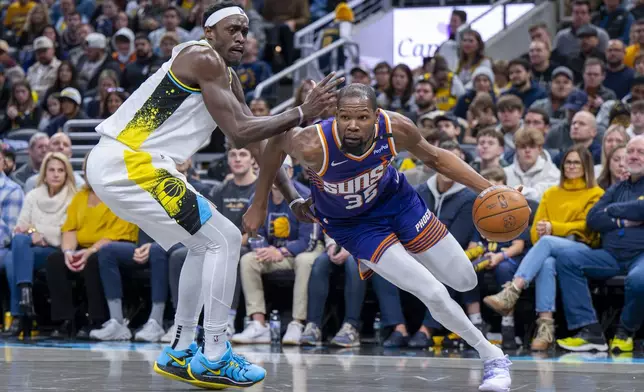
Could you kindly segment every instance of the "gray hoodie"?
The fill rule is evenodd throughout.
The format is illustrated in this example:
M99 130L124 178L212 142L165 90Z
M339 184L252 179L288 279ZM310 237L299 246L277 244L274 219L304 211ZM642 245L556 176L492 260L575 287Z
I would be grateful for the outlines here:
M437 188L437 177L438 176L434 175L427 180L427 185L434 198L435 202L434 213L440 220L441 216L441 211L444 203L446 199L449 199L453 195L466 188L465 186L459 183L455 182L450 189L443 193L440 193Z
M123 36L127 38L130 42L130 49L128 53L127 58L123 59L119 58L119 61L124 63L128 61L130 56L135 52L135 36L132 30L126 27L123 27L116 32L112 38L111 41L112 48L116 51L116 36ZM120 58L120 56L122 55L118 54Z

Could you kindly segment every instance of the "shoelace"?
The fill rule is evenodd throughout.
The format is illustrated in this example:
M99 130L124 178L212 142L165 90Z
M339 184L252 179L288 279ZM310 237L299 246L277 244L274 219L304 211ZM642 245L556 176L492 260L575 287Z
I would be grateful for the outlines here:
M251 364L250 363L250 362L246 360L244 356L237 354L235 354L234 351L231 355L234 361L236 361L241 367L245 367Z
M550 342L554 341L554 337L552 333L551 334L551 330L547 324L544 323L539 325L537 332L537 336L544 335L546 336L548 341Z

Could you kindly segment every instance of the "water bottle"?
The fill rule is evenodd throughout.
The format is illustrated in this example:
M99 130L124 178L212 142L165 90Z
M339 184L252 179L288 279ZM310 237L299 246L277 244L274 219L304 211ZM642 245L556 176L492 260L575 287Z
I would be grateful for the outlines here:
M281 320L280 315L278 310L273 310L271 313L269 322L271 338L271 344L280 344L281 340Z
M380 315L380 313L377 313L374 319L373 326L375 339L377 344L380 345L382 342L382 338L381 334L382 330L382 325Z
M244 317L244 329L245 331L251 322L251 320L249 316L245 316L247 317Z

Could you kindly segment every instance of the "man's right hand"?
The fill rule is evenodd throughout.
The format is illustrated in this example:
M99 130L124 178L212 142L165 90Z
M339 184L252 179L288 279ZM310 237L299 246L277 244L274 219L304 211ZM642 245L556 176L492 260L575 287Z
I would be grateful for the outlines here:
M337 265L342 265L347 260L350 255L349 252L342 248L338 250L338 245L332 245L327 249L327 253L331 262Z
M330 105L335 104L336 96L336 92L335 88L346 80L342 77L335 78L335 73L332 72L326 76L323 80L312 89L301 106L302 112L305 120L313 119L317 117Z

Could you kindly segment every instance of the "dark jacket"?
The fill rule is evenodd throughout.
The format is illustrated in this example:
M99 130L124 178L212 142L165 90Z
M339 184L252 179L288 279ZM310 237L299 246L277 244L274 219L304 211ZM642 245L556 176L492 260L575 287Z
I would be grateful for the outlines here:
M518 96L522 101L526 109L530 107L534 102L540 99L548 98L548 94L539 84L539 83L533 80L531 82L531 86L527 91L523 92L519 92L514 86L502 94L506 95L510 94Z
M602 147L601 140L596 137L588 148L588 150L591 154L595 165L601 164L601 153ZM561 162L566 152L567 148L566 150L561 150L559 154L553 157L553 162L557 167L561 167Z
M606 72L606 77L603 83L604 86L614 91L618 100L623 98L630 93L631 84L635 76L635 71L631 68L625 66L622 70L615 72L608 70Z
M592 23L597 26L604 28L611 39L619 39L627 46L629 45L631 24L632 25L636 19L623 7L619 5L613 13L608 13L605 6L601 5L599 11L592 19Z
M606 59L605 54L595 47L590 53L586 55L582 52L577 56L568 59L567 65L569 69L573 71L575 81L583 81L583 68L585 63L588 58L597 58L601 60L605 63Z
M587 216L587 223L589 228L601 233L602 248L609 252L619 261L628 261L644 253L644 225L624 228L618 220L644 221L644 178L640 178L637 182L633 183L630 179L616 184L609 188L602 197L589 212Z
M258 234L265 238L268 244L277 248L286 247L292 255L296 256L301 253L309 250L310 241L314 230L314 224L299 222L289 207L285 199L280 205L275 205L271 197L269 197L266 222L258 231ZM310 192L307 188L299 184L295 183L296 188L300 194L305 198L309 196Z
M113 60L110 55L107 55L103 63L99 66L97 70L92 77L88 82L87 86L83 86L85 91L90 90L96 88L98 84L98 80L101 72L108 69L115 71L120 80L121 71L119 63ZM79 60L76 68L80 74L83 67L87 61L86 55L83 55Z
M472 217L472 209L474 201L477 196L473 191L460 184L456 183L446 192L442 194L438 193L436 177L435 175L424 183L420 184L416 189L421 198L424 200L427 206L451 232L463 249L466 249L474 234L475 229Z
M63 115L62 114L52 119L47 126L44 131L46 133L51 137L52 136L59 131L62 132L65 124L68 120L84 119L88 119L88 117L83 110L79 110L76 115L72 118L68 118Z
M35 106L34 110L27 113L19 113L17 117L12 120L6 115L0 122L0 133L3 133L12 130L27 128L37 129L39 125L43 111L43 109L39 106Z
M465 94L458 98L456 105L452 110L454 116L465 119L467 118L467 112L471 103L475 99L477 92L473 89L469 89L471 90L467 90ZM496 103L496 97L493 91L491 91L490 94L494 102Z
M157 71L164 62L156 55L154 53L151 57L145 58L138 58L133 62L128 64L123 72L121 79L121 86L131 94L135 90L151 75Z

